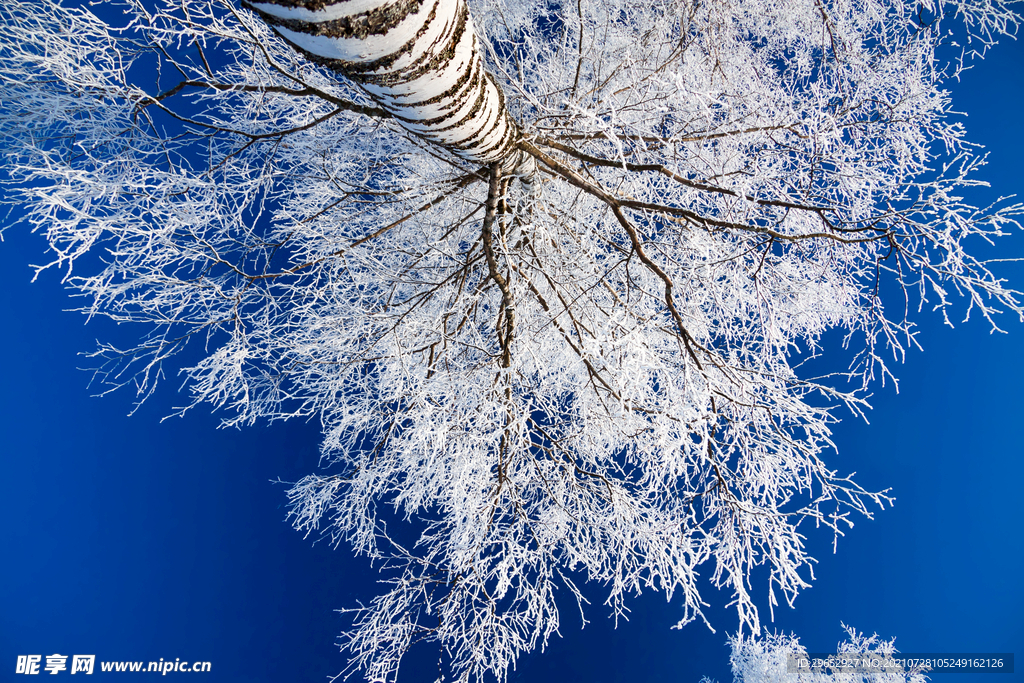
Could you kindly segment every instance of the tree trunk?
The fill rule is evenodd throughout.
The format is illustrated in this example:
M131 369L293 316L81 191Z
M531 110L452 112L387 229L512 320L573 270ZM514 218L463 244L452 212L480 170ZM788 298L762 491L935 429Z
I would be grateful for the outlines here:
M447 149L466 160L484 164L501 163L503 175L519 175L529 193L534 191L535 161L517 147L523 135L505 107L504 94L492 74L485 70L466 0L272 0L268 2L242 2L245 6L255 11L288 42L308 58L342 74L361 87L381 108L387 111L407 130Z

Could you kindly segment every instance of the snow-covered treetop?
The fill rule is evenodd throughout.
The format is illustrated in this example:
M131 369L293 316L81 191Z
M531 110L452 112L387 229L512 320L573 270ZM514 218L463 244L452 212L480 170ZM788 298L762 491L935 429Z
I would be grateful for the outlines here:
M368 680L392 680L407 647L422 640L439 642L457 677L505 676L518 655L544 643L559 626L556 586L584 603L577 582L596 581L616 615L628 594L652 587L680 597L683 624L703 616L697 570L731 591L742 626L759 631L749 571L767 565L769 606L791 600L812 576L803 530L819 524L840 532L887 496L864 490L825 464L836 409L863 410L865 389L915 342L909 313L928 305L945 313L960 304L997 327L1000 312L1022 317L1019 296L966 248L1015 227L1020 205L975 209L959 197L983 161L951 114L942 82L1018 23L1005 0L907 3L889 0L627 0L469 1L479 51L517 128L516 147L537 167L535 185L524 185L417 135L417 121L336 73L297 54L256 15L228 1L148 0L95 8L9 0L0 9L0 135L9 196L50 243L54 265L85 298L88 313L145 325L137 348L101 347L99 379L149 395L172 357L189 344L204 354L184 371L194 401L222 409L227 426L298 417L322 420L324 474L308 476L289 490L294 526L344 542L393 568L390 590L356 613L344 645ZM819 378L799 369L829 330L840 330L853 357L848 372ZM415 541L402 543L383 523L396 514L414 523Z
M799 639L791 635L766 633L763 638L737 636L730 638L731 654L730 660L735 683L926 683L928 677L920 670L900 666L894 639L884 640L875 635L868 637L852 628L846 627L848 639L838 644L835 653L840 658L847 654L849 663L857 661L891 666L874 666L868 665L839 667L839 671L815 667ZM797 673L801 668L800 659L810 670ZM713 683L709 678L702 683Z

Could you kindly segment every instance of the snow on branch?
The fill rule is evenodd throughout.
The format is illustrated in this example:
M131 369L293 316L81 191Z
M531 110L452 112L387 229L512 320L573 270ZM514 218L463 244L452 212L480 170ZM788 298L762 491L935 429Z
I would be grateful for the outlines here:
M1018 19L1003 0L910 4L868 0L729 0L448 1L252 2L255 13L224 0L142 0L97 6L40 0L11 0L0 7L0 130L6 195L50 244L50 262L83 297L85 312L143 326L137 347L97 349L97 381L150 394L184 349L192 349L182 373L194 401L222 409L226 425L313 416L324 424L323 475L310 475L288 490L292 524L302 532L349 544L389 570L385 593L355 611L343 644L355 671L371 680L394 680L405 651L416 642L434 642L459 680L503 679L518 656L546 643L561 623L558 589L582 610L593 582L613 616L625 616L627 596L651 588L681 599L681 624L704 618L698 571L729 591L743 629L760 632L759 602L791 601L812 579L807 535L822 525L838 539L857 519L893 502L833 468L830 426L844 413L864 415L866 391L916 344L913 314L925 308L981 316L996 330L1003 317L1024 318L1021 299L977 249L1018 227L1021 204L972 207L961 195L978 180L985 157L967 141L942 85L997 37L1016 31ZM844 372L817 377L805 369L831 330L843 334L851 362ZM750 574L766 567L768 596L752 592ZM944 50L955 22L964 53Z

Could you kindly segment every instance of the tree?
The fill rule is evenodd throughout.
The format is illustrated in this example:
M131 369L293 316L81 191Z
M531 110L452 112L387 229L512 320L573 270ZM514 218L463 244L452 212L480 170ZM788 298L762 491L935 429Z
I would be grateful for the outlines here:
M579 579L602 583L616 615L629 593L648 586L682 594L683 623L702 617L695 573L708 564L714 583L731 588L742 626L760 630L748 577L753 567L768 565L772 607L808 585L810 562L800 525L825 525L839 536L855 513L889 500L826 467L830 424L841 407L860 415L869 382L892 376L886 361L915 343L909 302L950 310L957 292L995 327L999 310L1024 315L1016 294L964 249L968 239L992 239L1014 224L1019 205L976 210L955 195L982 162L951 115L940 83L963 67L940 58L955 47L947 26L957 14L969 31L966 56L1017 26L1003 1L888 7L884 3L628 2L472 3L473 25L456 2L394 3L377 21L368 0L364 23L331 14L332 28L388 37L391 8L469 52L451 106L470 109L450 131L439 113L398 104L401 92L336 51L349 77L296 54L260 17L229 4L179 0L154 7L131 3L122 19L42 2L5 4L0 53L6 169L29 223L47 234L57 265L89 300L88 312L150 326L138 348L99 348L99 377L115 386L134 382L142 398L155 389L166 362L193 341L205 355L185 369L195 400L228 410L227 425L314 415L324 423L326 474L307 477L288 490L295 528L346 543L393 568L392 589L357 611L344 645L370 680L393 679L403 652L420 639L440 643L458 677L503 676L519 654L545 642L558 627L557 586L584 602ZM313 54L302 28L328 5L252 4L286 38ZM847 374L821 377L796 371L838 329L854 354ZM417 76L446 82L441 61L431 59ZM398 59L417 60L416 43ZM393 516L415 523L398 531Z
M763 638L735 636L729 640L732 651L730 661L736 683L770 683L792 681L804 683L925 683L927 679L920 670L906 669L901 671L894 667L875 671L869 666L860 671L847 671L817 670L800 673L791 673L795 660L802 659L810 665L807 652L796 637L782 634L766 634ZM885 662L898 652L894 646L894 640L883 641L876 635L868 637L849 627L845 627L849 639L837 646L836 655L866 655L879 662Z

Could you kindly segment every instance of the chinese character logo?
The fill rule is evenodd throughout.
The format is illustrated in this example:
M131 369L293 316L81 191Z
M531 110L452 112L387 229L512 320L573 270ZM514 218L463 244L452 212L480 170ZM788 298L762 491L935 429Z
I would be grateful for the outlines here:
M92 674L93 672L95 660L95 655L73 655L72 662L71 674L79 673Z
M40 674L40 666L44 657L40 655L18 655L15 674L36 675ZM73 655L71 659L70 674L82 673L89 675L94 673L95 655ZM52 676L68 670L67 661L69 656L56 653L45 657L45 665L43 669Z
M39 674L39 666L42 656L40 655L19 655L17 659L16 674L21 674L34 675Z
M56 654L46 656L46 663L45 670L52 675L56 675L58 672L66 670L66 662L69 656Z

